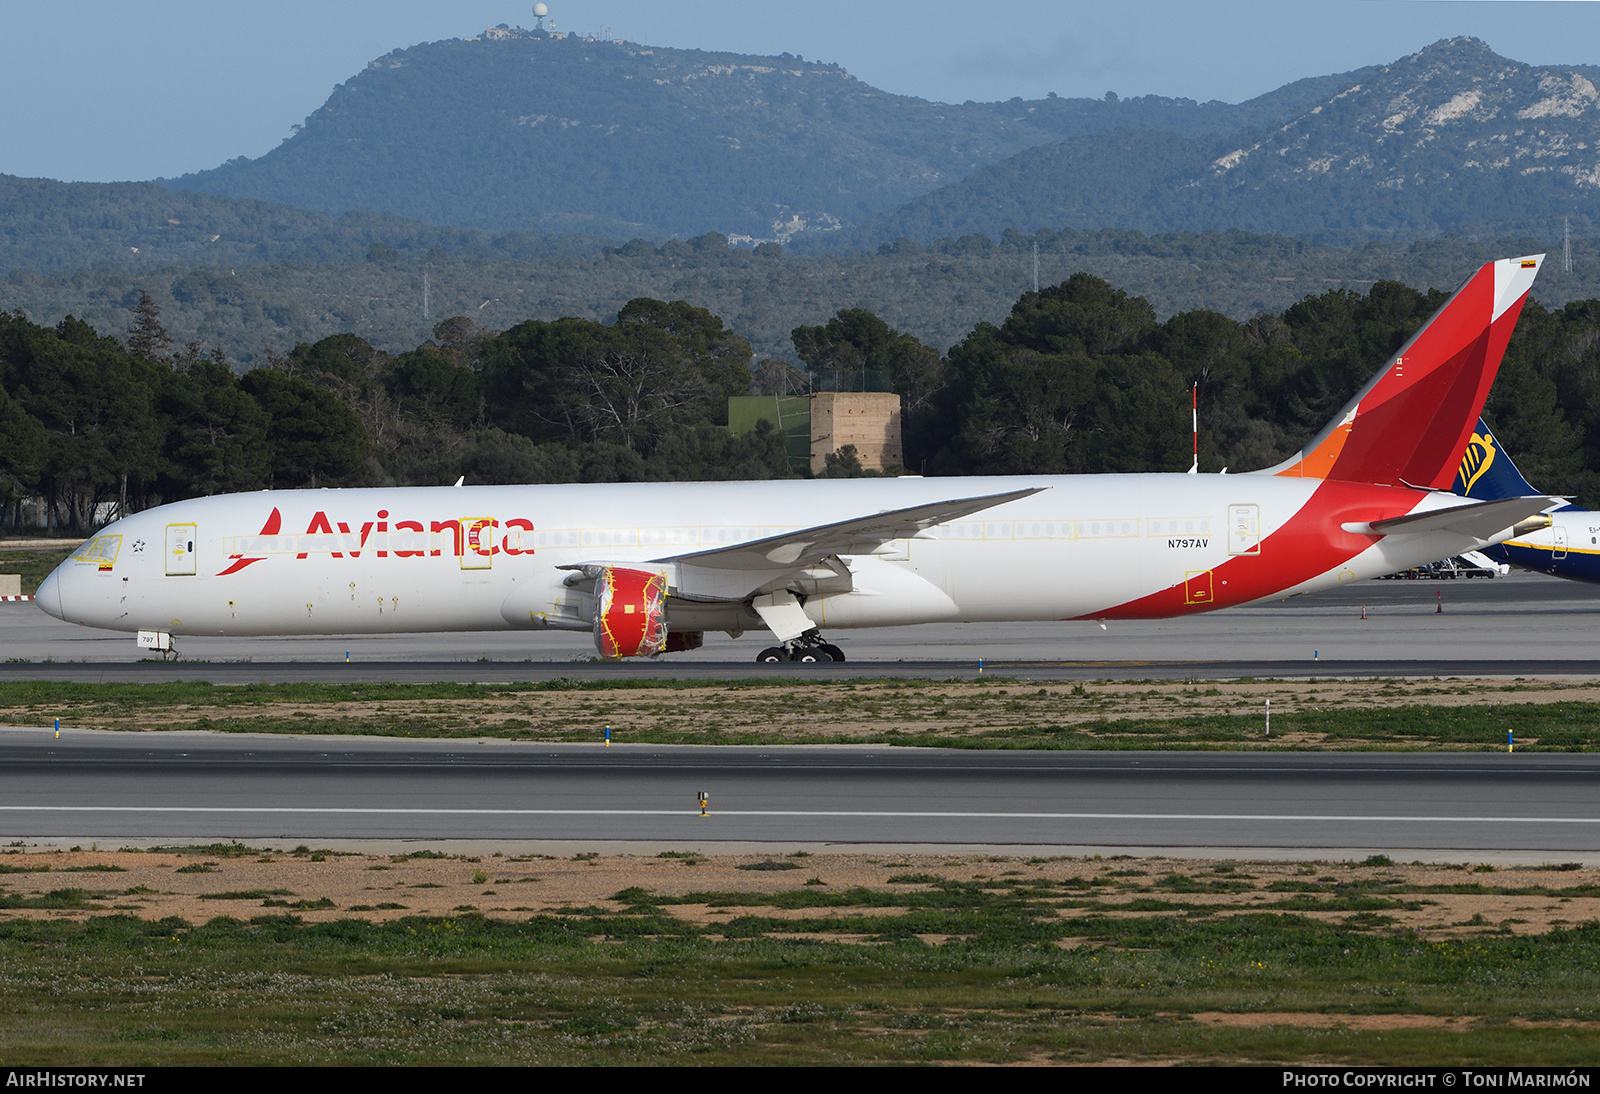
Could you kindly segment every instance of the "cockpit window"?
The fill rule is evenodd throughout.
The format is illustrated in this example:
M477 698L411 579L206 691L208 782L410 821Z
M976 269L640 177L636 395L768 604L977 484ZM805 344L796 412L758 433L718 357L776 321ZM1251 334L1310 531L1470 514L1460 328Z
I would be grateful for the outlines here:
M113 564L118 554L123 537L119 535L104 535L91 538L79 547L71 557L76 560L96 563L103 567L108 567Z

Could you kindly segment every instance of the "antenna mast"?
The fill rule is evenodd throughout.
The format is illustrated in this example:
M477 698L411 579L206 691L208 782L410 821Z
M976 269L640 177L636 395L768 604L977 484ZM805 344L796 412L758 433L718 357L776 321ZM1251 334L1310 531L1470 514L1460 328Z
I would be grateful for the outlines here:
M1193 454L1193 461L1188 474L1198 474L1198 429L1197 406L1197 382L1191 387L1192 417Z

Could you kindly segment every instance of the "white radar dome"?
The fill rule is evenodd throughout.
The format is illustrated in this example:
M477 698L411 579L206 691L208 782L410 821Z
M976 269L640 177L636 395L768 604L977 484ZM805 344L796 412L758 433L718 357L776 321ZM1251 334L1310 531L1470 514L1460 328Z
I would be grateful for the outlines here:
M536 3L533 8L533 13L537 18L542 18L548 15L548 6L543 3Z

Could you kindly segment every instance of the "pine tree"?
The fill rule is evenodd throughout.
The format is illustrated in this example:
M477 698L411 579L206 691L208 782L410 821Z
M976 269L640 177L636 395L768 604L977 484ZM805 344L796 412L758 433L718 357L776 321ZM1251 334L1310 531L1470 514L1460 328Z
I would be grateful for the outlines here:
M139 301L133 310L135 316L133 325L128 332L128 349L132 354L154 361L165 360L173 340L161 324L159 308L147 291L140 290Z

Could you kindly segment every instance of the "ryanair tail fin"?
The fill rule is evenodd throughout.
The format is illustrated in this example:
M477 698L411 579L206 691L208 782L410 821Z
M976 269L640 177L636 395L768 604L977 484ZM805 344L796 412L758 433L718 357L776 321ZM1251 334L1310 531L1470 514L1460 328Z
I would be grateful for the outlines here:
M1462 452L1479 418L1511 333L1544 255L1494 261L1483 266L1348 403L1341 414L1294 458L1259 473L1446 490L1455 477Z
M1460 496L1487 501L1534 495L1539 493L1526 481L1485 423L1480 418L1468 441L1451 490Z

